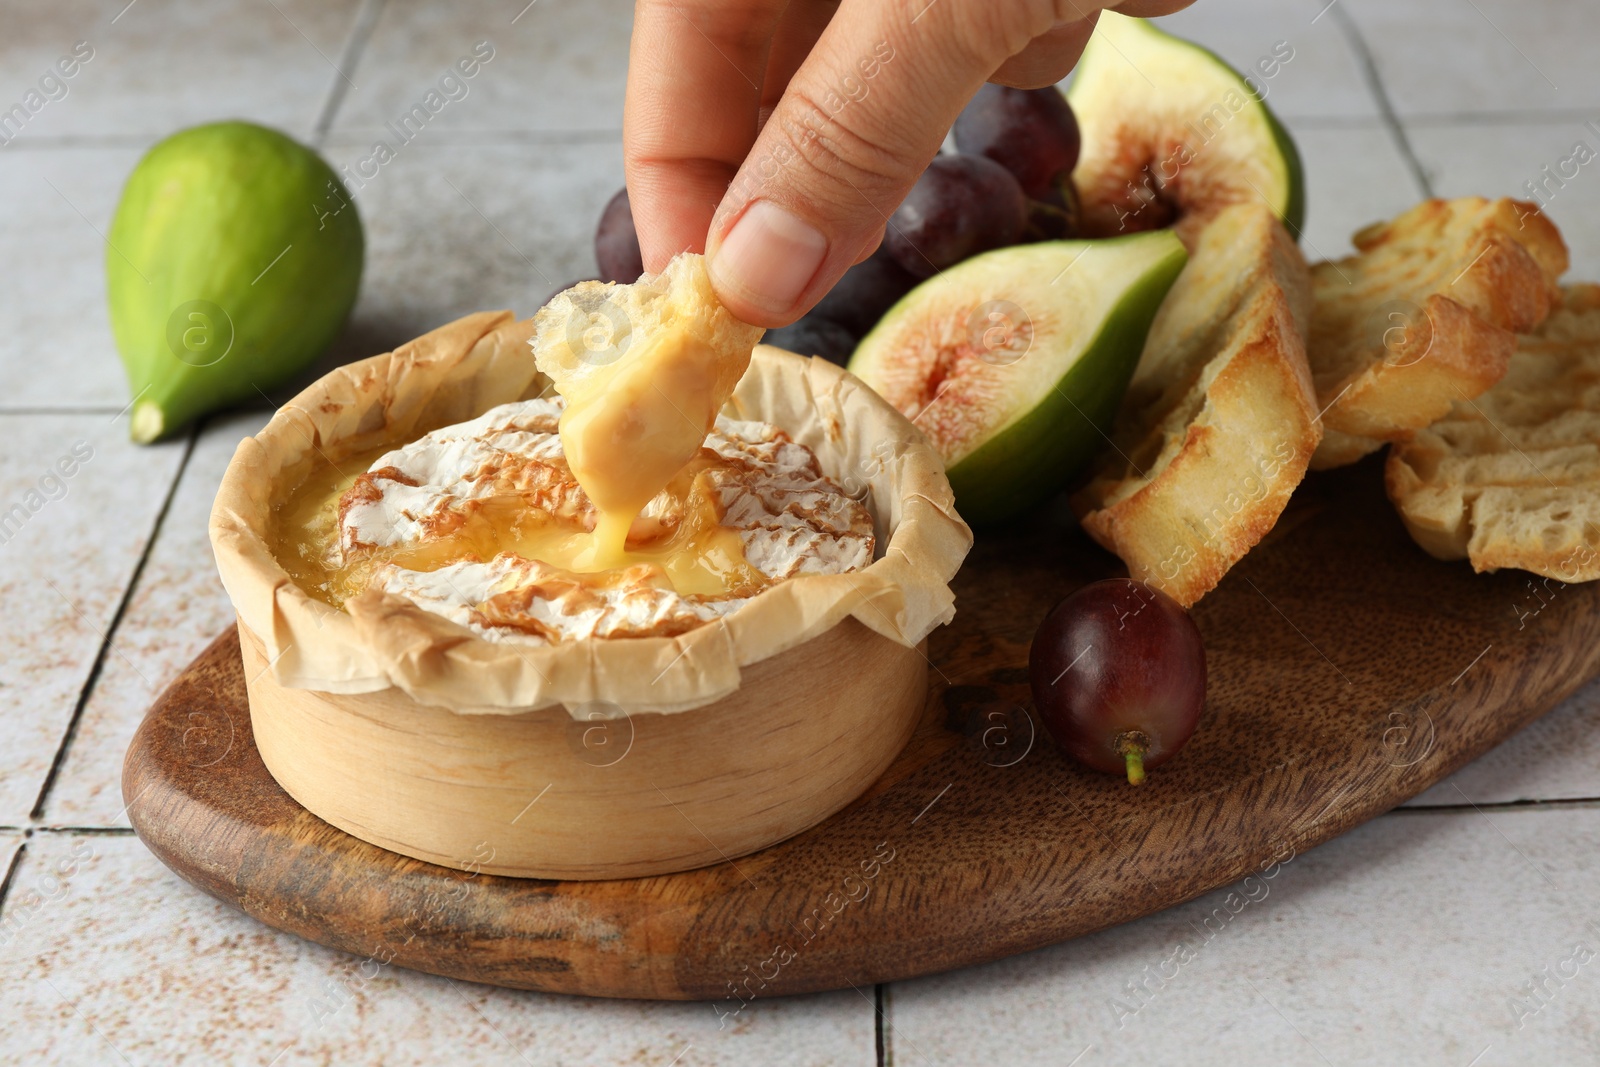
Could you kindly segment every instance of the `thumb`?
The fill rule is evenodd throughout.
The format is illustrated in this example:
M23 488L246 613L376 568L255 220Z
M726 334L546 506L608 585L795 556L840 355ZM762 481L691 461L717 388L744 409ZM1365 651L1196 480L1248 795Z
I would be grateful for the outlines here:
M1011 56L1058 25L1050 0L846 0L789 84L719 206L707 240L710 276L721 300L736 316L755 325L778 326L792 321L818 301L850 266L872 253L889 218L935 154L958 114L984 81Z

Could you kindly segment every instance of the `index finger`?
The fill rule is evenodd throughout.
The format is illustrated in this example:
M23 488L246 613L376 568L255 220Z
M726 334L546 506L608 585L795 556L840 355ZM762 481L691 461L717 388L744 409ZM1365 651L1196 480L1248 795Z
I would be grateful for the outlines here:
M673 255L683 251L702 252L713 213L756 138L758 114L772 36L787 0L638 0L630 49L624 120L624 168L645 269L659 272Z

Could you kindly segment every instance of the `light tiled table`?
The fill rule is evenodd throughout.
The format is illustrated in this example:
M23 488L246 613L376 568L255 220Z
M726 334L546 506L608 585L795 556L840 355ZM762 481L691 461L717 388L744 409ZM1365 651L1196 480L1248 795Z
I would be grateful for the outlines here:
M370 250L361 301L334 360L377 352L460 313L497 305L528 312L557 284L591 273L591 220L620 179L620 106L630 14L623 0L476 0L467 4L293 0L29 5L0 5L0 102L8 104L75 41L90 41L95 57L0 155L0 505L22 496L62 454L88 452L73 478L0 554L0 836L0 1062L86 1064L802 1064L1275 1064L1555 1065L1600 1063L1600 968L1549 985L1546 1006L1518 1021L1507 1003L1582 945L1600 951L1600 686L1591 686L1498 750L1402 808L1286 865L1269 890L1208 942L1195 933L1222 893L1083 940L999 963L876 990L757 1003L723 1031L709 1006L586 1001L513 993L387 969L327 1015L327 983L347 978L359 961L262 927L193 890L159 865L130 834L118 784L121 755L147 702L229 619L203 534L211 493L237 441L264 422L264 409L215 417L187 439L144 450L125 443L124 389L102 306L102 237L122 178L152 140L183 125L230 115L258 119L320 144L335 165L351 162L456 59L489 40L495 56L458 100L358 194ZM1426 193L1512 195L1583 141L1600 148L1600 74L1592 56L1600 12L1581 0L1202 0L1169 23L1243 67L1285 40L1296 54L1268 89L1309 164L1311 255L1340 255L1357 225L1401 210ZM1573 243L1575 275L1600 278L1600 172L1593 163L1558 191L1549 210ZM1195 955L1173 978L1151 977L1183 941Z

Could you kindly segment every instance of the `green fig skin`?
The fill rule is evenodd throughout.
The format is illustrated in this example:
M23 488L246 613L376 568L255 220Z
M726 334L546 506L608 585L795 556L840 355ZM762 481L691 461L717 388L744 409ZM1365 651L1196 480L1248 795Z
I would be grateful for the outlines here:
M133 440L146 443L169 435L203 415L257 396L302 372L334 341L356 300L364 257L364 236L356 208L343 184L317 153L276 130L234 120L186 129L156 144L127 179L108 237L106 263L110 320L134 400L130 423Z
M1263 104L1263 111L1278 153L1283 157L1288 178L1288 196L1280 217L1286 228L1298 243L1304 230L1306 211L1306 186L1302 158L1291 135L1274 113Z

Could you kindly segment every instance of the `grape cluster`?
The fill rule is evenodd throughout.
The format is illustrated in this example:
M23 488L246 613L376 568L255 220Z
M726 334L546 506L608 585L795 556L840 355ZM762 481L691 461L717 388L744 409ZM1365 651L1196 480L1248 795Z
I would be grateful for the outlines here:
M803 354L815 355L842 365L883 314L921 281L976 254L1022 242L1068 238L1076 233L1077 199L1070 175L1080 151L1079 127L1065 98L1055 86L1026 91L986 83L958 118L953 129L956 152L936 156L888 221L883 242L872 256L852 267L812 310L793 324L767 332L765 342ZM634 282L644 268L625 188L613 197L602 214L594 241L602 281Z
M1061 239L1075 235L1078 200L1070 178L1081 148L1078 127L1068 102L1055 86L1025 91L986 83L958 117L953 130L956 152L936 156L888 221L883 242L872 257L850 269L825 299L796 323L767 334L770 343L844 364L859 341L886 311L920 281L980 253L1026 241Z

